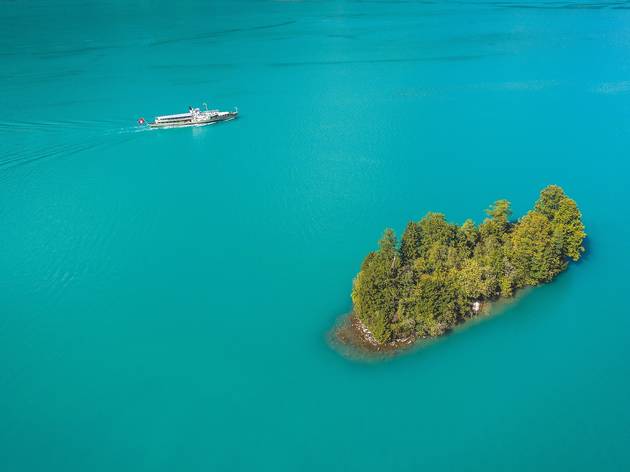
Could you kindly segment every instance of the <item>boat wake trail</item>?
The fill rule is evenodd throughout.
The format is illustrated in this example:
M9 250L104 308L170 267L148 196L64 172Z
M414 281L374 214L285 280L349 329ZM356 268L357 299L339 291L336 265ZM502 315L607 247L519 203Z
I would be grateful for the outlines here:
M56 158L78 154L99 147L118 144L133 138L139 133L147 131L147 128L138 126L127 126L128 122L110 121L66 120L62 121L0 121L0 141L11 142L11 147L0 150L0 171L18 166L35 163L44 159Z
M80 131L89 131L97 133L106 130L111 130L128 123L128 121L106 120L58 120L36 121L17 120L15 121L0 121L0 133L18 133L22 132L27 133L40 132L57 134L61 134L71 130Z

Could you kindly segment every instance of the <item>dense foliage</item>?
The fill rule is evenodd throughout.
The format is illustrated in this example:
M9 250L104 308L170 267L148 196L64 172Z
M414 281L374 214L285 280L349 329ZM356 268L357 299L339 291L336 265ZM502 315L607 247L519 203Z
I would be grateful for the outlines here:
M443 214L430 212L418 222L409 222L399 244L392 229L387 229L379 242L379 249L366 257L354 282L352 293L354 312L380 343L415 335L438 336L459 322L474 314L473 306L474 302L512 295L515 289L547 282L566 269L569 260L577 261L584 250L582 243L586 236L579 209L574 201L566 196L562 188L552 185L543 189L534 208L516 222L510 220L511 212L509 200L497 200L486 212L488 217L477 227L471 219L460 226L447 222Z

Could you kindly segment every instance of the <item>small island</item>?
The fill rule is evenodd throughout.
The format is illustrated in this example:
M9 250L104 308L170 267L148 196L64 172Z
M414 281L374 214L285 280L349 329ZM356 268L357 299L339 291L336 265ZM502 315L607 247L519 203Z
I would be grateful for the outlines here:
M363 346L376 351L397 349L412 344L419 338L437 337L478 314L485 303L504 297L511 297L517 289L547 283L568 267L569 261L578 261L584 251L583 242L586 235L580 212L576 204L559 186L551 185L542 190L534 208L516 222L511 220L511 203L506 200L497 200L486 212L488 216L478 227L470 218L460 226L447 222L442 213L429 213L418 222L409 222L399 244L393 230L386 229L377 250L367 255L353 283L352 296L353 310L342 329L354 331L354 336L338 336L341 340L360 339Z

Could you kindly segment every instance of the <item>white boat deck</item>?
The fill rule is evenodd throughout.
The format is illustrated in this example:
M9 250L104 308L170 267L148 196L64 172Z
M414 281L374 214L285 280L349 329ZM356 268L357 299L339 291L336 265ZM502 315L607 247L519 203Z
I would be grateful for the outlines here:
M238 110L232 111L221 111L214 109L209 111L206 106L206 110L200 112L199 108L190 108L189 112L177 114L157 116L153 123L149 123L149 126L155 128L160 127L164 128L171 127L202 126L208 124L212 124L219 121L224 121L233 119L238 116Z

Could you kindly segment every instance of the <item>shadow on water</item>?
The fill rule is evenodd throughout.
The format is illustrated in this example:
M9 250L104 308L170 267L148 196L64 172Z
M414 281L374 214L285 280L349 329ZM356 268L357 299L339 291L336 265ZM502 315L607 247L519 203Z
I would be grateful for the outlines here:
M589 236L585 236L587 237L583 240L584 253L583 251L581 258L577 261L573 262L572 260L571 264L575 264L577 265L582 264L592 258L592 250L593 246L592 244L592 240Z

